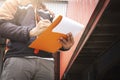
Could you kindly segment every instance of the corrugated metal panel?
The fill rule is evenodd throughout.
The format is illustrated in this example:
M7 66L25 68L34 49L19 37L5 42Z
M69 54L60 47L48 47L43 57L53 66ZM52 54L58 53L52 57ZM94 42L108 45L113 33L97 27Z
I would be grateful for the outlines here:
M114 49L114 46L118 45L120 41L120 14L120 8L117 7L120 7L120 1L118 0L111 0L105 11L98 22L95 29L94 29L92 33L83 47L79 54L74 63L70 69L67 75L71 75L72 77L72 79L71 80L75 78L73 77L78 77L77 78L76 80L87 80L89 79L84 79L85 77L88 78L88 72L94 72L89 75L94 75L96 78L89 80L109 80L107 79L100 79L103 77L108 78L112 80L116 80L116 78L119 79L120 73L119 69L111 68L111 66L115 65L119 68L120 68L119 64L118 66L120 60L119 55L120 57L119 52L120 50L112 50L113 47ZM108 69L110 71L115 70L113 71L117 70L119 72L113 73L113 72L109 74L109 73L110 72L106 73ZM79 78L78 79L79 76L83 77L84 74L86 74L83 79ZM93 69L92 71L91 70L91 65L92 67L96 71L95 73ZM108 52L112 53L112 55L107 53ZM120 45L119 47L115 47L116 48L120 48ZM74 75L75 74L77 75Z

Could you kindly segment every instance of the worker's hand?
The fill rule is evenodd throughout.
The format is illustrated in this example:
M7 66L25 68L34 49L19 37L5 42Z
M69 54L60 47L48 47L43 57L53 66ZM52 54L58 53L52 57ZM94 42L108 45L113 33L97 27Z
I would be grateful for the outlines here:
M67 37L66 39L62 37L60 38L60 42L62 45L62 49L60 50L65 50L63 51L68 50L73 46L74 42L74 40L72 34L73 33L69 33L68 32Z
M36 27L31 30L30 33L30 37L37 36L41 34L42 32L46 30L51 23L49 20L40 20L40 21L36 26Z

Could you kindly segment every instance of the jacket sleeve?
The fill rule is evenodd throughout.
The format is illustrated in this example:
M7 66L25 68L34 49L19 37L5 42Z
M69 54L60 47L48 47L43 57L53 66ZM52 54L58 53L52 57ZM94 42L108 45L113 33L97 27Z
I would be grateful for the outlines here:
M28 26L18 26L14 24L9 22L10 21L0 20L0 36L6 38L10 39L15 41L26 42L28 41L30 37L29 36L29 31L34 27L30 26L32 27Z
M0 8L0 36L5 37L3 38L8 38L12 40L25 42L29 40L29 32L31 28L29 25L29 27L25 26L18 26L10 22L13 18L14 20L14 16L16 12L17 8L19 4L19 0L6 0Z

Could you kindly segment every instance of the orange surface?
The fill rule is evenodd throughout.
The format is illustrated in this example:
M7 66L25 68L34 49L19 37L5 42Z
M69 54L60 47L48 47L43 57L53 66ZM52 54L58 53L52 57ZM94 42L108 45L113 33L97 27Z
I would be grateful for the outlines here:
M56 28L57 23L58 25L62 18L62 16L58 16L58 18L49 26L47 30L46 30L38 36L38 38L33 42L32 43L32 44L28 47L33 48L37 50L43 50L49 52L54 53L61 47L63 46L59 43L59 38L62 37L67 37L65 36L67 35L58 33L52 32L52 30L55 26Z
M69 51L63 52L60 53L60 80L62 80L63 75L64 77L64 73L65 73L67 68L71 68L69 67L70 65L68 66L69 63L73 63L74 59L72 59L72 62L70 62L71 58L73 55L75 50L82 35L86 27L86 26L88 23L92 14L94 11L97 5L99 0L69 0L68 4L67 13L67 17L68 17L74 20L79 22L85 26L83 30L83 31L80 32L74 39L75 39L75 43L71 49ZM78 55L77 53L76 56ZM81 51L81 48L80 49Z
M85 28L86 28L89 21L95 9L98 4L98 2L101 0L69 0L68 5L67 13L67 17L71 17L70 18L79 22L83 24L84 24ZM91 34L95 27L100 17L104 11L110 0L105 0L104 5L100 7L102 7L102 8L98 15L99 16L97 16L95 21L91 27L91 28L88 34L82 44L79 49L76 53L73 59L72 57L73 55L78 43L80 39L82 34L83 34L84 30L79 33L78 36L75 37L75 43L71 49L69 51L60 53L60 80L62 80L62 79L64 75L64 73L68 72L65 70L69 70L71 66L77 57L79 53L83 47L89 36Z

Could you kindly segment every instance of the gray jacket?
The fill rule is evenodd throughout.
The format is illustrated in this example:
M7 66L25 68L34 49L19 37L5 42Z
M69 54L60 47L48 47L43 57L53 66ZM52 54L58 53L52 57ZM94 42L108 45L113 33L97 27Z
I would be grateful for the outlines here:
M10 20L0 19L0 36L6 38L10 39L9 45L9 49L6 55L6 57L16 57L31 56L36 56L45 57L49 58L47 57L52 57L52 54L44 51L39 51L39 54L37 55L34 54L34 49L29 48L28 45L35 39L34 37L32 38L29 37L29 32L34 26L35 28L35 16L34 11L32 7L33 6L24 5L26 6L23 6L27 8L22 8L18 6L15 15L14 13L14 18Z

